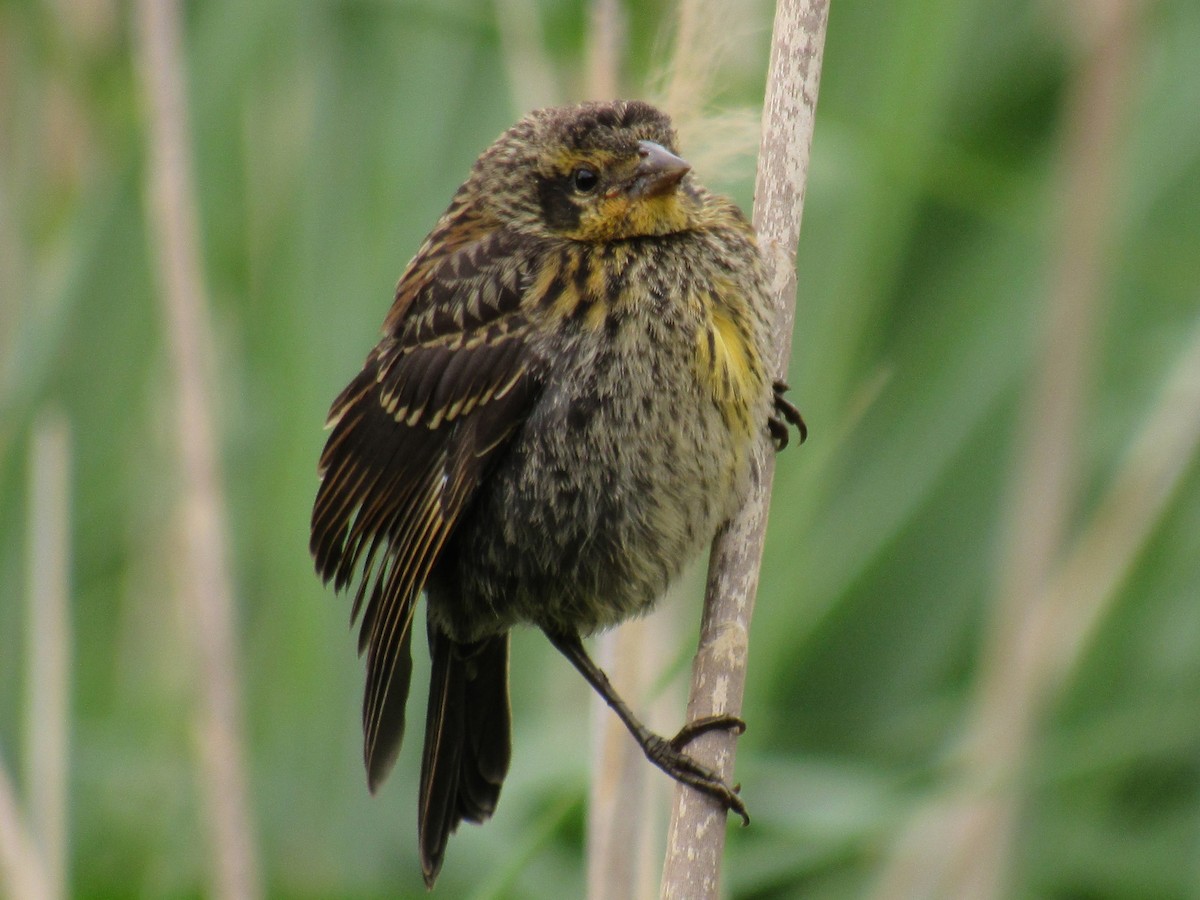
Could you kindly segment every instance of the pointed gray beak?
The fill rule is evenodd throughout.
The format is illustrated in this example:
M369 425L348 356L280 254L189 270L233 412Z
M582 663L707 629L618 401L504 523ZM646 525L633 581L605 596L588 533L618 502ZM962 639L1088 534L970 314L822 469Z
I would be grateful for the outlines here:
M658 196L674 188L691 169L691 165L656 142L644 140L639 142L638 149L640 160L634 171L634 179L631 184L630 194L637 197Z

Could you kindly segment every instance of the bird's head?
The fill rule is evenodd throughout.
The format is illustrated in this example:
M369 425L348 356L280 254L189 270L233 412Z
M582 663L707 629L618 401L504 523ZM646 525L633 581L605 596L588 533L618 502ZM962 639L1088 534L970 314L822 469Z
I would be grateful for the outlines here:
M642 101L611 101L535 110L506 132L479 158L471 179L483 201L503 224L527 233L584 241L600 242L686 231L692 226L703 199L689 177L690 165L676 154L674 133L667 115Z

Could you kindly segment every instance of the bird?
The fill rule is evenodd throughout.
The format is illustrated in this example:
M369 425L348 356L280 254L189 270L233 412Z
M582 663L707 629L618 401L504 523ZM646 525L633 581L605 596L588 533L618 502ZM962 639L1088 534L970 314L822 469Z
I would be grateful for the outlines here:
M586 651L582 638L648 611L689 561L697 557L745 496L756 441L786 447L790 425L806 436L804 420L767 368L773 321L763 264L751 225L735 203L704 188L678 150L670 117L643 100L617 100L538 109L526 115L485 150L401 275L378 343L330 409L311 523L310 548L321 580L353 595L351 615L367 665L363 704L364 759L369 790L374 794L395 763L404 734L417 598L424 594L430 677L418 800L418 846L424 880L431 889L440 873L449 836L463 820L481 824L493 814L511 761L510 632L519 625L538 627L613 708L652 763L749 820L739 791L686 753L686 742L704 730L745 728L733 715L689 722L670 740L652 732L633 714Z

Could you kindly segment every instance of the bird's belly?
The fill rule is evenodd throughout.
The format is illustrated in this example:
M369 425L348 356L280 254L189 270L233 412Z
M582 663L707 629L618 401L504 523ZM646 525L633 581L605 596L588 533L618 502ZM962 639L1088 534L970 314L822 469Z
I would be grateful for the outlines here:
M547 390L505 456L483 483L429 584L430 614L459 639L472 639L525 621L550 629L590 632L644 611L711 539L741 493L749 450L747 437L731 432L709 394L681 367L668 367L675 377L640 377L628 370L632 362L605 370L592 367L587 376Z

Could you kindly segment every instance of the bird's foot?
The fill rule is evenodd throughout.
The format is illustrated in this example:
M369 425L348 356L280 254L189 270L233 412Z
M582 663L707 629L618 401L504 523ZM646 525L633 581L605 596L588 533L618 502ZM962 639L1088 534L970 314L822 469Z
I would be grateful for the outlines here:
M699 735L715 730L729 729L740 735L745 729L745 722L740 718L729 715L716 715L701 718L685 724L675 736L669 740L658 735L652 735L643 747L648 759L673 778L704 793L720 802L728 810L736 813L743 819L743 825L748 825L750 820L745 803L739 795L740 785L730 786L712 769L698 762L683 750L688 743Z
M773 384L774 413L768 418L768 428L777 452L787 447L790 436L789 425L798 429L801 444L807 439L807 427L800 410L783 395L790 388L783 380L776 380Z

